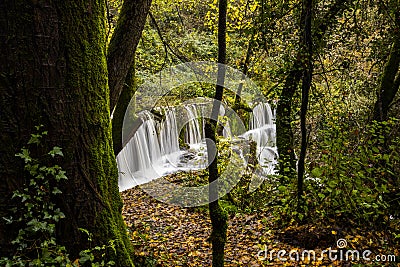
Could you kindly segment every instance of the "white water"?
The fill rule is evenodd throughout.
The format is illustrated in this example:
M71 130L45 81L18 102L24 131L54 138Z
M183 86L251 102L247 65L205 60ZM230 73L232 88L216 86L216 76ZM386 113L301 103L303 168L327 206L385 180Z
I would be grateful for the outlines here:
M184 107L186 111L187 119L188 122L186 126L185 137L185 142L189 144L196 144L201 143L204 137L204 132L203 128L200 132L200 126L198 118L199 112L197 108L197 105L193 104L188 105Z
M160 123L155 121L152 114L146 110L139 115L143 122L134 135L117 157L117 161L119 173L119 183L120 191L122 191L174 172L201 169L207 168L207 158L206 147L204 137L204 106L199 106L195 104L189 104L183 107L184 119L184 125L177 124L177 109L173 108L168 108L164 109L165 115L165 120ZM246 139L253 139L257 144L257 149L258 159L263 168L264 174L273 174L277 156L274 118L270 106L266 103L262 103L255 106L249 124L250 130L241 136ZM181 150L179 147L179 129L183 126L185 130L184 141L190 146L190 150ZM232 137L229 123L227 121L224 125L223 137ZM221 105L220 115L225 114L225 109Z
M161 123L160 132L160 142L162 154L165 155L171 154L179 151L179 143L177 137L179 134L177 128L177 123L175 113L175 109L174 108L166 110L166 117L165 122Z
M253 112L250 119L249 126L250 130L242 136L249 140L254 140L257 144L257 154L259 162L263 168L265 174L275 174L275 165L276 165L278 156L276 144L276 126L274 122L275 118L270 106L268 103L260 103L253 108Z

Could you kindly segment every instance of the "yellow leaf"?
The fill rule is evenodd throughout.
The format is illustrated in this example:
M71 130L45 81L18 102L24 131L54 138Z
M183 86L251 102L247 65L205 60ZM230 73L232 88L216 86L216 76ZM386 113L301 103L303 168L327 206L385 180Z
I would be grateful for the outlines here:
M199 256L200 254L200 252L198 251L192 251L187 255L190 256Z

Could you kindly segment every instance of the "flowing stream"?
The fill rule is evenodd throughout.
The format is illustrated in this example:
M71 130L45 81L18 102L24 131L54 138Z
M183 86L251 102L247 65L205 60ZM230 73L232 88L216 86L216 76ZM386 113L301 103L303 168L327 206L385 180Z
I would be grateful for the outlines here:
M117 162L119 173L119 184L120 192L163 176L180 171L199 170L207 167L207 153L204 130L204 106L197 104L187 104L178 111L179 107L160 108L166 117L159 123L149 111L142 111L139 116L143 122L129 141L117 156ZM249 123L249 130L238 137L232 136L229 121L225 121L222 134L225 138L254 140L257 144L257 156L264 175L273 174L277 159L276 138L276 129L273 113L268 103L260 103L254 107ZM181 149L179 145L180 128L183 128L183 141L189 146ZM221 105L220 116L224 115L225 109Z

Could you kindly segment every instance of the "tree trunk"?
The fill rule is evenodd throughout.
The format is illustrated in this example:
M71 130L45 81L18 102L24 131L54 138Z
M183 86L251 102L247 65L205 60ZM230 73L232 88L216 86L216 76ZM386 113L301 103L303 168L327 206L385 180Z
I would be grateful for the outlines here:
M136 87L135 80L135 68L133 63L130 69L127 76L120 96L119 97L118 102L113 113L112 125L113 145L114 154L117 155L121 151L123 147L122 132L123 124L125 116L125 113L129 105L131 99L134 95Z
M299 51L293 64L285 80L283 89L280 96L277 107L276 129L277 133L277 144L279 156L279 173L284 177L295 177L296 171L296 160L294 148L294 136L292 126L293 116L292 112L293 106L292 107L293 98L296 92L303 74L303 56L301 51ZM315 53L323 49L326 42L322 41L329 27L331 27L335 22L337 16L343 13L343 11L347 9L351 1L347 0L338 0L333 3L328 11L323 15L321 20L316 22L313 38L315 44L314 46Z
M1 144L8 144L0 146L0 197L1 217L11 214L7 208L13 205L10 198L13 191L21 187L26 178L20 160L14 156L28 140L36 125L43 124L49 133L45 140L45 145L48 149L56 145L62 147L65 156L60 163L69 179L60 186L63 193L57 201L66 218L57 226L57 237L61 244L65 245L72 258L77 257L80 251L89 247L88 237L77 228L83 228L92 233L92 245L106 244L110 240L115 240L117 252L114 258L117 266L132 266L131 256L132 252L121 214L122 202L118 192L118 178L116 164L112 149L109 101L109 95L105 49L105 2L100 0L60 1L39 0L35 1L20 1L2 0L0 4L0 104L0 118ZM13 252L10 242L18 233L13 225L6 225L1 219L0 228L0 246L1 254L11 256Z
M381 79L380 86L378 90L378 98L375 103L374 110L374 120L380 121L384 121L388 119L388 114L390 106L394 99L399 89L400 83L400 31L398 28L397 30L392 48ZM400 15L398 14L396 18L400 28Z
M212 244L212 267L220 267L224 266L224 249L226 241L227 225L227 213L220 207L218 199L218 183L211 183L217 180L219 176L218 171L218 152L216 148L216 129L223 92L225 69L225 65L219 65L218 70L218 77L215 95L213 99L218 100L213 103L211 118L205 125L205 135L207 143L208 159L209 164L208 168L209 174L209 197L210 201L209 205L209 209L212 226L211 240ZM222 64L226 64L226 27L227 5L227 0L220 0L219 3L218 39L218 63ZM211 155L215 155L214 159Z
M279 99L276 112L276 131L277 145L279 157L279 173L283 176L288 178L294 176L296 172L296 160L294 148L294 136L292 126L291 124L293 120L292 109L292 100L299 84L302 72L300 66L300 59L294 63L294 64L285 81L284 87Z
M142 33L150 7L152 0L125 0L123 3L116 28L110 42L107 59L108 73L110 93L110 110L113 111L118 102L119 97L123 89L124 82L132 65L133 67L134 55Z
M246 77L248 70L249 65L250 63L250 59L253 53L253 47L254 43L253 36L251 36L251 38L249 42L247 51L244 63L243 64L243 68L242 72L243 72L242 76L242 80L244 80ZM240 82L235 96L235 103L234 105L238 107L241 103L241 95L243 86L243 82Z
M312 44L312 31L311 27L313 14L312 16L312 0L304 0L303 3L302 17L303 33L301 38L303 43L302 48L305 59L303 69L304 69L302 81L302 92L301 113L300 117L301 121L301 148L299 160L298 165L298 193L298 207L301 208L302 204L303 186L305 166L305 160L307 148L307 135L306 118L308 105L309 95L309 91L311 86L313 66L312 65L312 55L313 51Z

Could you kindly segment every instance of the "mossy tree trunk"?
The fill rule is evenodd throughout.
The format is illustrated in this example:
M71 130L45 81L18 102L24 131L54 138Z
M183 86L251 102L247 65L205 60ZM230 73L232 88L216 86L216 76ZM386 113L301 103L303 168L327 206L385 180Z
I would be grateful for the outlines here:
M124 0L118 20L117 26L111 39L107 56L107 62L110 93L110 109L113 114L113 120L112 124L113 132L113 144L114 154L116 155L123 149L122 138L122 128L126 109L135 91L134 64L134 58L137 46L141 36L151 4L152 0Z
M125 113L129 105L130 101L133 96L135 92L136 87L135 76L135 67L133 63L126 77L124 85L113 114L112 125L113 146L114 154L117 155L122 150L123 146L122 134L124 118L125 117Z
M226 49L226 27L227 5L227 0L219 0L218 36L218 63L222 64L218 68L218 77L214 99L216 100L213 105L210 121L209 119L205 126L205 135L207 143L208 159L209 164L208 168L209 174L209 197L210 201L209 206L210 217L212 225L211 239L212 245L212 267L219 267L224 266L224 249L226 241L227 227L227 214L221 207L218 200L218 195L219 191L218 187L218 183L215 183L219 176L218 171L218 152L216 148L216 133L219 111L223 93L223 89L225 77Z
M44 145L48 148L55 146L61 146L65 156L59 163L67 173L68 180L61 185L62 196L56 200L66 217L57 227L57 237L61 244L65 245L72 258L77 257L80 250L93 246L106 244L110 240L115 240L117 252L114 259L118 266L132 266L132 248L126 234L125 226L121 215L122 203L118 190L118 176L112 145L110 115L110 107L106 50L105 0L53 1L48 0L26 1L2 0L0 4L0 85L0 158L0 217L8 217L10 213L9 208L14 205L10 199L14 190L21 187L26 179L21 161L14 156L27 142L36 125L43 124L48 132ZM7 226L2 219L0 225L0 250L2 256L12 255L14 249L10 243L17 234L18 229L12 224ZM86 235L78 229L83 228L93 234L90 245Z
M287 77L286 76L284 87L279 99L276 112L277 116L276 117L277 145L279 156L279 173L284 177L294 177L296 170L296 160L294 148L294 137L292 125L293 118L293 114L292 110L293 106L292 102L300 81L302 72L300 66L300 62L296 61L293 65Z

